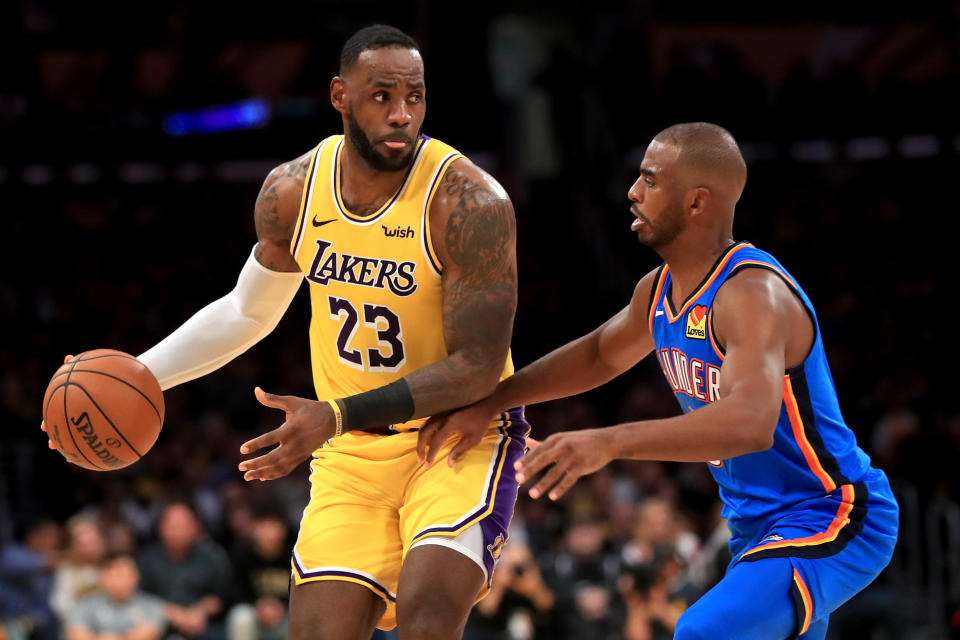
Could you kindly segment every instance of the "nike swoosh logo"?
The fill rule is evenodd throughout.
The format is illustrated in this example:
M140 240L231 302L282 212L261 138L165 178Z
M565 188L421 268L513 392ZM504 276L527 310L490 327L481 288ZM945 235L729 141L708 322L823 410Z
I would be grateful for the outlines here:
M338 219L330 219L322 221L319 221L315 215L312 221L313 227L319 227L336 221Z
M656 317L663 315L664 315L664 312L661 310L657 310L654 315Z

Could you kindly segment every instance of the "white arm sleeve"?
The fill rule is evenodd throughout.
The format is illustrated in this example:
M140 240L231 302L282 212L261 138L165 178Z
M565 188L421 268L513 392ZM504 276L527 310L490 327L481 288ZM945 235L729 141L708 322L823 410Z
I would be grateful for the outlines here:
M274 329L292 301L303 279L302 273L272 271L259 264L252 252L241 271L236 287L228 294L203 308L161 342L137 357L157 378L163 390L205 375L221 367L251 347Z

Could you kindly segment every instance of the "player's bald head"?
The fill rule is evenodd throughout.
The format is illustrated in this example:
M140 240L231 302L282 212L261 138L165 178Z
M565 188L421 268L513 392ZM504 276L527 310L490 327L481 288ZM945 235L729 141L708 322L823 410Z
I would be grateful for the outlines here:
M665 129L654 137L654 142L678 147L677 165L693 183L687 186L704 186L714 191L727 193L737 201L745 185L747 171L745 162L736 141L729 131L717 125L704 122L676 124Z

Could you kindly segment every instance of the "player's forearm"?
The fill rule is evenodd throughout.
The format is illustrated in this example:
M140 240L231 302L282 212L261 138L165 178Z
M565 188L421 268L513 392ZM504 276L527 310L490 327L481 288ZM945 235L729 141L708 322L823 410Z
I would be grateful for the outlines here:
M413 372L406 377L414 403L414 418L430 416L442 412L469 405L490 395L495 389L506 362L507 348L498 349L494 347L485 353L461 351L453 354L447 358ZM491 358L489 353L502 353L500 358Z
M494 399L497 410L503 410L517 406L534 404L578 394L602 385L618 375L621 370L606 363L601 357L599 347L602 327L551 352L525 367L500 383L496 390Z
M690 462L701 462L726 459L771 448L778 414L747 400L730 396L686 414L670 418L623 424L602 430L605 442L612 458Z
M204 307L166 338L138 357L157 378L163 390L207 374L223 366L245 351L273 330L292 300L302 280L301 273L277 272L262 267L251 254L240 275L236 287L227 295Z

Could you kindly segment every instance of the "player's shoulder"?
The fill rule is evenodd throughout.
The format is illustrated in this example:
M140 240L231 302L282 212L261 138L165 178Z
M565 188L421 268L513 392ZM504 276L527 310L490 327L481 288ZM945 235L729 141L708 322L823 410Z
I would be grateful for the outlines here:
M453 209L465 199L472 200L478 204L501 201L509 203L510 199L506 191L492 175L465 156L461 156L450 163L444 172L434 202L440 208L446 208Z
M637 282L632 295L630 305L631 313L643 318L647 317L651 309L656 302L655 297L655 290L663 269L662 265L653 269L646 274Z
M317 148L313 148L291 160L280 163L269 172L265 181L264 186L270 184L274 185L278 188L302 188L309 170L311 161Z
M716 294L714 307L745 308L766 308L773 310L787 300L792 299L794 295L781 276L766 268L743 268L736 271L722 283Z
M715 296L712 309L714 329L719 337L741 334L781 333L790 326L794 315L798 317L804 313L802 304L782 278L772 271L762 268L748 268L737 271L722 284Z

